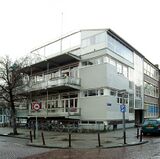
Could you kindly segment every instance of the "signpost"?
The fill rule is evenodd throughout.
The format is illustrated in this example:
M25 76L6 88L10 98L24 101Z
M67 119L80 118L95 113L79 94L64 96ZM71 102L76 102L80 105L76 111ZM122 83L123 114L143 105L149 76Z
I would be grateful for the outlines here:
M123 117L122 115L123 123L123 134L124 140L124 144L126 144L126 137L125 124L125 117L126 107L123 103L121 106L120 104L120 112L121 110Z
M123 134L124 140L124 144L126 144L126 134L125 121L125 116L126 108L125 104L124 99L125 94L127 93L126 90L121 90L117 92L121 94L122 94L122 105L120 105L120 111L122 112L122 116L123 128Z
M33 102L35 103L32 103L32 110L33 108L36 112L36 138L38 138L38 124L37 117L38 113L37 115L39 109L41 109L41 104L37 102Z

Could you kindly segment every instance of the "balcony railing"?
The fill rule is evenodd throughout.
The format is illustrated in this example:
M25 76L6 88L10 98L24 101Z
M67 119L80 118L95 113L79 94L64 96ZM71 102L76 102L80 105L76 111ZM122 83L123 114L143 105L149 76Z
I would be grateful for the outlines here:
M37 111L33 110L30 110L29 112L29 116L32 116L45 117L43 116L48 117L52 117L50 116L55 117L59 117L63 116L67 117L74 116L80 116L81 114L81 109L76 107L68 108L61 107L57 107L55 108L45 109L41 109Z
M69 76L65 77L62 77L50 79L47 84L48 84L48 88L50 86L62 86L68 84L69 85L73 85L80 86L80 79L78 78L73 77Z
M32 80L27 84L23 86L19 87L19 91L20 93L34 91L41 90L54 87L54 88L64 86L73 88L78 89L80 89L80 79L75 77L68 76L66 77L59 77L47 80L37 81L39 82L33 82Z

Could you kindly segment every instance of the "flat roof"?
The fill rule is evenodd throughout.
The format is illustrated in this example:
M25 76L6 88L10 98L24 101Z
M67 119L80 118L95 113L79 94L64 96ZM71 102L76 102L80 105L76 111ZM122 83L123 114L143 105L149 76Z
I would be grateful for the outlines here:
M58 56L52 57L47 59L31 65L24 68L25 73L30 74L31 74L31 72L33 73L42 71L46 70L45 71L49 68L47 67L52 68L54 68L65 65L72 63L77 62L80 60L80 57L72 54L70 53L63 53L65 54L56 55Z

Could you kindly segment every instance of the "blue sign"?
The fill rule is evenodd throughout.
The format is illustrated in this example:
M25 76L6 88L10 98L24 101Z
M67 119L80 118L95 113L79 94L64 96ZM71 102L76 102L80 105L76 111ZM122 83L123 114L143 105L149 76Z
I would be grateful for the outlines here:
M121 106L120 104L120 111L122 112L126 112L126 106L122 104Z

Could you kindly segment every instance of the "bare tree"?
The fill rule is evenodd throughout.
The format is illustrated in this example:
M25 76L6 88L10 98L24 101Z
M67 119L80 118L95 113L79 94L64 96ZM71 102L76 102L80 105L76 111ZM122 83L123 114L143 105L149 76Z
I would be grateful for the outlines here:
M28 61L28 58L25 57L25 58L13 61L11 59L9 56L5 56L0 58L0 88L1 96L4 101L8 103L8 108L10 108L11 112L11 124L13 128L13 134L17 134L16 114L15 103L16 102L21 100L22 98L23 97L18 94L18 88L21 84L22 85L23 72L22 71L23 69L21 68L25 67Z

